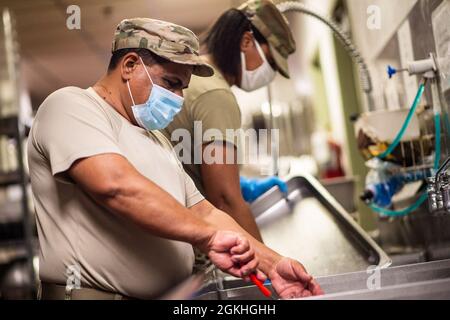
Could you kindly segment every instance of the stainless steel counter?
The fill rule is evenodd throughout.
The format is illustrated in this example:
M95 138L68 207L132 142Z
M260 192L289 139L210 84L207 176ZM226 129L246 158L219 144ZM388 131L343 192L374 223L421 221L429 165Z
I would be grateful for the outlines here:
M373 280L374 273L364 271L324 277L318 277L317 280L325 292L324 296L305 298L309 300L362 299L450 299L450 260L444 260L417 264L379 269L379 287L374 286L375 282ZM235 280L228 283L225 281L223 290L218 290L213 283L209 285L209 291L207 290L197 298L201 300L241 300L266 299L255 286L250 286L246 283L240 280ZM273 291L270 285L266 286Z

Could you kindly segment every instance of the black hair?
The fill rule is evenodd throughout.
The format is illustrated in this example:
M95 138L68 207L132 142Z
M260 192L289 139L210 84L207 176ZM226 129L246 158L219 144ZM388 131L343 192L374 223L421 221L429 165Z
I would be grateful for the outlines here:
M214 63L224 75L238 76L241 67L240 52L240 45L243 34L248 31L252 31L255 38L259 43L267 43L267 41L261 33L257 30L243 13L236 9L230 9L223 13L214 24L207 32L202 44L206 50L211 56Z
M169 62L168 60L155 54L149 50L144 48L127 48L123 49L120 49L113 52L108 66L108 73L115 69L123 57L128 53L133 52L139 55L142 59L146 65L159 64L163 64Z

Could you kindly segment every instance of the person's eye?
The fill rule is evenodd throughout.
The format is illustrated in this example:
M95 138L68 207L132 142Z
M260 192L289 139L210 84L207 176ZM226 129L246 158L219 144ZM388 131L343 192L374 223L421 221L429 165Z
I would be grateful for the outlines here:
M164 79L164 80L166 87L170 88L171 89L176 87L176 83L168 79Z
M181 88L182 88L182 83L179 81L172 81L168 79L165 80L165 81L167 84L168 88L170 88L172 90L177 90Z

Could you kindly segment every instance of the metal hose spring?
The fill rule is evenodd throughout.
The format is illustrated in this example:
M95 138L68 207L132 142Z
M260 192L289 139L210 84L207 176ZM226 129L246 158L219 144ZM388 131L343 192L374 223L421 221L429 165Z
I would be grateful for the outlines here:
M372 80L366 63L356 47L342 29L331 19L324 16L314 11L306 6L302 3L293 1L288 1L277 4L277 8L283 13L290 12L299 12L316 18L324 23L332 29L335 35L353 60L358 65L359 71L359 78L361 87L367 96L368 106L368 110L373 110L373 102L371 94L372 92Z

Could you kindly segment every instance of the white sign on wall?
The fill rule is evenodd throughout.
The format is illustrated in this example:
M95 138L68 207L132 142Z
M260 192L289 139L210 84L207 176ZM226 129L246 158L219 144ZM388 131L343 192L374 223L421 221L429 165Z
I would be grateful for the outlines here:
M398 31L398 40L400 55L401 67L406 67L408 63L414 61L414 54L412 42L410 24L407 18L401 26ZM410 104L413 102L417 92L418 87L418 83L417 76L413 75L412 76L407 72L402 72L403 81L406 97L406 105L402 107L409 108Z
M440 6L433 12L432 17L433 30L436 47L436 49L442 80L442 87L443 91L450 89L450 1L446 1L444 0Z

